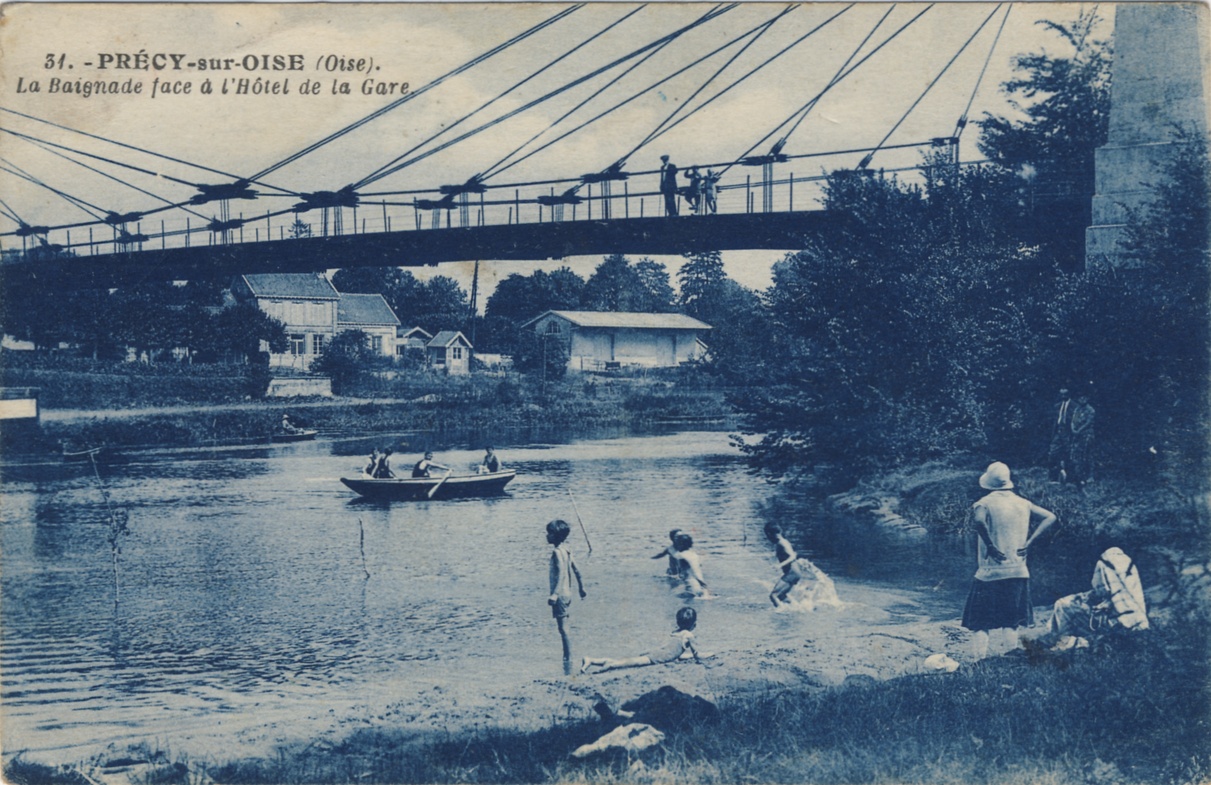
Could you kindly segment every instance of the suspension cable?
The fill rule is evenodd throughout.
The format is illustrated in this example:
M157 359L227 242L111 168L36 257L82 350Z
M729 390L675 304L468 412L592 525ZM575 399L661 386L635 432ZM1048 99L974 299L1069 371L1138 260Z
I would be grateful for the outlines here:
M185 160L76 129L38 117L0 106L0 111L5 112L67 131L121 147L195 168L235 180L240 179L235 175ZM258 181L258 185L293 195L298 195L282 188Z
M529 75L454 122L444 126L435 133L372 172L366 177L371 177L386 169L452 130L471 117L479 113L592 42L645 8L647 5L641 5L575 46Z
M0 132L4 132L32 143L44 145L92 158L121 167L130 169L147 175L195 188L197 184L168 175L161 174L133 165L52 142L34 137L6 128L0 127Z
M160 208L156 211L180 207L185 211L205 220L205 216L184 206L189 203L175 203L168 199L119 178L55 150L39 142L30 142L50 153L141 193L169 205L169 208ZM147 210L142 212L147 215Z
M752 34L766 23L762 24L740 34L718 47L636 93L599 113L505 166L498 168L493 174L498 174L521 163L531 157L555 144L614 111L646 94L735 44Z
M713 95L698 106L663 129L652 137L652 141L667 133L733 89L833 21L854 7L852 3L839 11L787 45L751 69L746 73Z
M795 5L789 5L759 28L759 32L751 38L706 80L684 101L679 103L677 107L646 136L628 152L619 158L619 162L624 162L660 134L665 127L683 110L688 106L724 71L729 67L766 33L777 22L799 7Z
M377 110L270 166L247 179L256 180L285 166L366 124L435 88L447 80L462 73L570 15L584 7L584 2L565 9L508 40L437 78L415 91L406 94Z
M103 220L98 213L109 212L104 209L47 184L27 172L20 167L5 158L0 157L0 163L4 164L0 167L0 171L4 171L50 191L97 219Z
M670 38L653 48L649 52L629 66L615 78L599 87L555 120L523 142L485 170L481 178L487 178L494 175L504 163L580 109L595 99L607 90L622 82L628 76L662 51L675 39Z
M655 47L660 46L694 28L735 8L737 4L733 3L722 8L717 6L695 22L654 41L556 89L449 141L380 172L373 176L364 178L353 186L358 188L388 176L504 121L611 69L619 64L635 57Z
M862 170L868 166L873 157L914 110L987 24L1003 5L999 3L957 51L912 104L900 119L893 126L874 149L864 157L857 167Z
M736 161L742 160L771 137L775 135L779 130L805 109L815 106L826 93L859 68L872 57L930 10L934 4L930 4L897 29L867 54L847 69L837 75L817 94L739 156ZM734 166L735 162L726 165L720 173L720 177Z
M976 97L992 57L1013 7L1012 2L1006 6L1006 10L989 50L968 102L956 124L954 136L957 141L967 124L969 113Z

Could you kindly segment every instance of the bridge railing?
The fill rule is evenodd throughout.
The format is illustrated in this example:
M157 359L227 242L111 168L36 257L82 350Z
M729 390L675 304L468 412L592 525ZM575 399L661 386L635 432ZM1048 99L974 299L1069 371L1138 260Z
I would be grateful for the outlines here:
M229 202L228 211L241 225L224 233L210 231L205 221L191 215L181 219L147 219L125 226L127 234L148 238L137 242L125 241L117 228L106 226L83 227L49 232L46 242L79 256L173 248L277 241L299 238L574 221L621 220L666 216L665 197L660 193L658 173L645 173L617 182L584 184L575 193L576 203L552 204L548 202L574 184L493 188L484 193L458 196L451 208L423 209L399 197L365 197L356 208L338 207L275 215L276 209L240 210L241 202ZM685 195L690 180L679 176L678 214L682 216L820 210L827 176L822 170L803 172L811 164L799 161L768 168L736 166L717 184L713 212L703 198L696 207ZM35 257L47 250L28 238L0 243L6 260ZM920 164L881 171L906 179L920 178ZM280 211L281 199L269 203ZM800 172L793 171L793 163L801 164Z

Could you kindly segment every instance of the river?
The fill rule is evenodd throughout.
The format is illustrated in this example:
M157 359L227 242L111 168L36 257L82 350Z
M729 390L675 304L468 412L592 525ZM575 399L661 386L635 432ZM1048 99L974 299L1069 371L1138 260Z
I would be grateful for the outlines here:
M545 522L561 516L574 527L570 543L585 575L589 597L573 605L574 655L623 656L640 653L667 634L681 599L663 578L664 562L649 559L666 546L672 527L692 533L714 599L698 601L700 645L718 652L741 651L771 637L811 635L776 619L765 597L777 572L761 526L772 518L784 523L796 546L834 577L842 599L865 597L884 614L903 607L912 619L953 619L962 601L960 587L932 592L939 580L968 570L960 553L940 560L927 543L904 541L866 528L844 530L812 502L785 498L777 488L748 473L725 433L685 432L539 443L497 444L498 455L519 474L503 497L462 501L375 503L359 502L337 479L358 473L372 444L366 440L332 440L255 449L163 450L132 453L94 473L91 465L6 466L0 522L2 749L73 761L102 748L149 740L207 739L206 745L177 741L173 748L229 755L332 729L348 720L450 727L470 725L484 701L507 702L528 684L563 681L558 638L547 606ZM117 603L104 492L129 521L120 538ZM479 461L480 450L444 449L436 459L461 470ZM548 719L519 708L509 721L519 726ZM398 454L397 470L413 458L415 449Z

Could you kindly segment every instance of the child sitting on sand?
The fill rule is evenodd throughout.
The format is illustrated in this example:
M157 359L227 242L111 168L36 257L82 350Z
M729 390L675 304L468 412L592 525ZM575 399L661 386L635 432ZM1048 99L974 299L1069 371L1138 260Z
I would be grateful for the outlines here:
M666 573L671 576L675 576L679 574L679 560L675 544L677 536L682 533L680 529L672 529L669 533L670 544L660 552L650 558L654 560L662 558L667 556L668 562Z
M696 662L701 662L699 655L693 645L693 630L696 625L697 613L692 607L682 607L676 614L677 629L670 634L672 639L648 653L634 657L618 659L586 657L582 659L580 673L588 673L590 668L597 668L592 673L603 673L610 670L673 662L688 652Z

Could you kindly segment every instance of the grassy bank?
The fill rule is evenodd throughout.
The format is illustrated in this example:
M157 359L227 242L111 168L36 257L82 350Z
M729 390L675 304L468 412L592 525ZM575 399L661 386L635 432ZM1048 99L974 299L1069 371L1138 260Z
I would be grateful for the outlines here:
M55 451L61 441L78 446L140 447L145 446L195 446L266 442L279 428L283 412L289 412L294 421L328 434L355 435L412 431L433 433L466 432L493 438L512 429L636 427L659 423L726 423L732 415L723 391L697 379L678 374L609 378L570 378L549 384L512 373L506 376L473 375L466 377L425 376L399 380L390 387L391 398L366 399L288 399L204 404L161 412L140 412L138 400L119 410L104 410L68 419L45 417L40 439L13 445L15 452ZM155 406L149 398L142 405Z
M593 720L569 723L530 733L491 729L455 736L439 733L421 734L384 728L358 731L334 743L321 742L281 749L275 758L231 761L172 761L164 757L147 782L188 784L199 781L199 772L217 783L545 783L549 782L842 783L1090 783L1101 785L1136 783L1202 783L1211 775L1211 737L1207 732L1209 685L1207 660L1191 631L1168 628L1106 650L1043 655L1026 653L983 661L950 674L907 676L884 683L858 681L831 688L811 688L735 696L721 701L719 721L680 729L669 728L663 745L635 756L606 755L578 762L569 752L603 734L609 727ZM5 772L12 783L68 782L69 773L16 761Z

